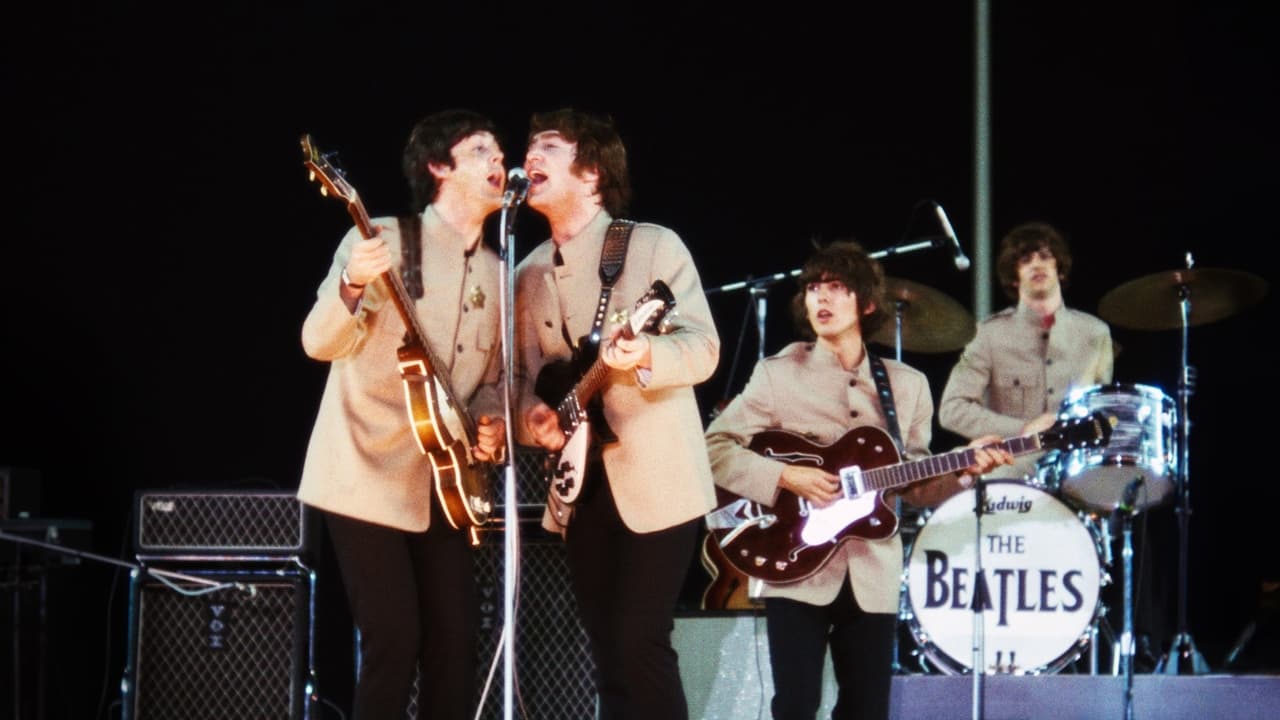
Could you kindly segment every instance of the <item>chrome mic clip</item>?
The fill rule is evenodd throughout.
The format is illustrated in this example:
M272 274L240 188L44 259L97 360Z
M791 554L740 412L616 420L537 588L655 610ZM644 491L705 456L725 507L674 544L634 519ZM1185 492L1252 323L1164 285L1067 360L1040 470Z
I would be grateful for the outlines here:
M517 166L508 171L506 186L503 197L502 204L504 208L512 208L524 202L528 194L530 183L528 175L522 168Z

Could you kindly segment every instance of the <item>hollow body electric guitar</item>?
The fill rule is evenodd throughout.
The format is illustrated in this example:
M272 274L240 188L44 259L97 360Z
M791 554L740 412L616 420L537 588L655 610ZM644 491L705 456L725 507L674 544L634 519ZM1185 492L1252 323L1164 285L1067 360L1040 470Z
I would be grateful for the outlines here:
M611 370L599 356L599 341L585 335L579 342L572 359L554 361L541 368L535 383L535 394L556 411L559 425L566 438L566 443L559 451L546 453L545 468L552 494L562 504L573 504L579 497L588 479L585 470L592 447L618 441L604 417L598 394L603 387ZM669 327L670 313L675 305L674 294L663 280L656 280L636 303L623 327L622 336L630 339L642 332L662 332Z
M454 396L447 378L439 370L447 367L437 360L429 345L410 297L397 270L391 269L379 276L405 326L404 342L397 352L408 417L419 449L430 459L435 490L445 516L452 527L473 529L487 522L492 512L490 463L475 461L473 451L477 444L475 422ZM310 170L312 178L321 184L322 194L334 196L344 201L361 235L368 240L377 233L359 196L340 170L336 169L314 146L309 135L303 135L302 142L304 165Z
M854 428L831 445L816 445L798 434L783 430L768 430L755 435L748 447L757 453L790 464L816 466L838 475L843 497L822 508L784 489L773 507L750 501L717 487L719 508L706 516L708 527L724 552L724 557L743 573L776 584L797 583L820 570L844 541L851 539L877 540L890 537L898 530L898 518L883 498L884 491L963 470L973 465L975 449L968 448L903 463L889 434L875 426ZM1088 416L1061 420L1045 432L1004 440L998 445L1016 456L1044 449L1070 450L1108 444L1112 428L1101 412Z

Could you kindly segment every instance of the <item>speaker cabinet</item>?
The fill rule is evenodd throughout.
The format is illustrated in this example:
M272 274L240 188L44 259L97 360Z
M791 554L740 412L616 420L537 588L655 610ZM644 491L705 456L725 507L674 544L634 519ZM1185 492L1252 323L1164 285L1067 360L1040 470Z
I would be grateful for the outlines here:
M514 678L516 702L515 715L526 720L558 720L595 717L596 699L593 676L595 670L586 635L579 621L569 576L564 543L529 521L522 532L520 572L516 605ZM478 703L482 708L481 718L496 720L503 716L503 665L501 639L503 625L505 537L502 531L484 532L481 545L476 548L476 569L481 607L479 642L480 670ZM489 668L496 658L498 665L491 688L484 694L483 684Z
M306 509L292 491L242 491L234 492L207 490L178 492L159 490L145 490L136 492L134 505L136 534L135 545L139 557L153 557L199 555L281 555L292 556L305 554L311 542L311 530Z
M310 683L311 599L314 589L314 573L295 567L252 569L169 568L169 576L135 570L130 592L130 645L124 683L124 718L140 720L260 720L266 718L296 719L309 717L307 701Z

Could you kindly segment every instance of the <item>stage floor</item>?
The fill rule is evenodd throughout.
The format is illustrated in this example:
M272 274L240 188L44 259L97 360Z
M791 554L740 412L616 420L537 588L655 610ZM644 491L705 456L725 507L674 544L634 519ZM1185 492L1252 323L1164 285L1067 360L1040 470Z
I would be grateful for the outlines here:
M1126 716L1124 676L1105 674L989 675L982 678L981 720L1092 720L1103 718L1142 720L1274 720L1280 717L1280 675L1174 675L1138 673L1133 676L1132 716ZM673 640L680 657L681 672L692 718L707 720L768 720L768 705L772 692L771 672L762 618L745 614L720 617L678 617ZM975 682L971 675L907 674L894 677L891 704L893 720L967 720L975 717ZM828 658L820 716L826 717L835 702L835 688Z

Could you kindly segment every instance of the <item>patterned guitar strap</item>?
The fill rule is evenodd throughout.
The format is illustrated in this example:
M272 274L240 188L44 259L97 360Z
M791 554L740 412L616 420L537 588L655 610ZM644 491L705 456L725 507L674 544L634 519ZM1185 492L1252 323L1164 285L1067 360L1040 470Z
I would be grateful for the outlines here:
M600 297L589 337L593 344L599 343L606 313L614 285L624 266L631 234L636 223L630 220L614 219L607 230L599 264L599 276L602 284ZM562 321L561 326L563 336L570 347L574 347L574 343Z
M636 222L615 218L607 229L599 264L599 274L602 284L601 293L589 338L593 344L599 344L604 321L613 287L624 266L631 234ZM556 522L563 527L567 526L570 510L559 501L555 492L549 492L548 497ZM591 448L588 453L588 468L600 461L599 448ZM562 319L561 327L562 335L570 348L576 347ZM588 472L602 471L602 468L588 470Z

